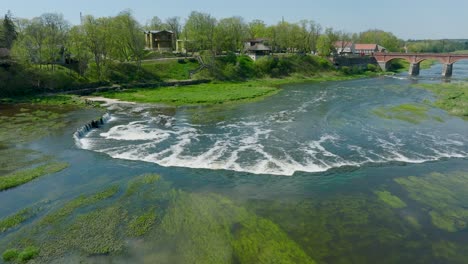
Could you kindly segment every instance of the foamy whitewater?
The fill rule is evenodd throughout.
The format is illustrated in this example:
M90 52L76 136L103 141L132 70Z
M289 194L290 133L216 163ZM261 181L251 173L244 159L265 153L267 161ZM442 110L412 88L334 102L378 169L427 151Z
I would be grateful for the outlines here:
M180 109L176 111L161 110L147 105L110 105L111 117L102 128L89 131L83 136L74 138L80 148L104 153L114 158L150 162L163 166L171 166L217 170L221 169L258 174L291 175L298 171L317 172L344 166L360 166L365 164L394 162L419 163L446 158L464 158L468 156L468 130L464 122L437 109L431 109L430 115L441 117L448 121L442 122L429 118L416 125L399 120L384 120L371 113L376 107L402 103L407 99L419 101L431 95L423 91L386 89L372 89L368 83L377 82L390 85L406 81L388 78L383 80L364 80L345 83L337 83L321 89L304 86L295 86L264 102L243 105L233 108L212 108Z

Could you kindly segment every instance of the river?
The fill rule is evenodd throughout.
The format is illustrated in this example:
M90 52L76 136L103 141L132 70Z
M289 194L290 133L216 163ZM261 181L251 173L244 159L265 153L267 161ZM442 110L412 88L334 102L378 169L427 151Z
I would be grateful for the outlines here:
M72 165L66 170L0 194L0 218L47 199L49 212L82 193L91 193L111 184L124 185L136 175L158 173L177 190L198 195L216 194L234 201L236 205L274 223L310 257L320 263L462 263L468 260L467 195L456 186L468 186L468 177L468 122L431 106L428 102L435 100L433 93L417 88L417 83L441 83L441 65L437 64L414 78L404 73L393 76L337 82L287 85L277 94L262 101L251 103L177 108L139 104L113 104L107 107L110 118L104 126L81 137L72 137L75 130L96 114L92 110L76 112L69 117L70 125L60 133L35 142L26 147L51 154ZM161 245L148 238L143 245L133 246L122 256L98 257L92 260L99 262L111 257L115 262L159 260L163 263L184 262L188 259L161 258L161 255L178 254L177 247L163 250L148 249L148 245ZM412 104L421 105L426 110L409 119L383 117L381 113L393 107ZM454 64L454 82L468 78L468 62ZM385 198L390 193L392 198L403 202L405 206L397 206ZM14 233L0 238L0 242L14 240ZM442 190L435 198L430 196L439 186ZM433 180L439 174L442 184ZM172 239L166 243L183 243ZM410 181L412 175L421 181Z

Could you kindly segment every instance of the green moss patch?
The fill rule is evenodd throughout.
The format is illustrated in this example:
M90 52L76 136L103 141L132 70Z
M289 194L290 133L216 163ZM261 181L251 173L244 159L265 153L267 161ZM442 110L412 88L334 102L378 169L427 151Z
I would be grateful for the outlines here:
M406 207L406 203L396 196L392 195L389 191L376 191L375 193L379 199L388 205L394 208L402 208Z
M10 216L0 219L0 233L6 232L7 231L18 226L25 221L29 219L35 215L34 210L30 208L26 208Z
M466 191L468 188L468 173L464 172L458 172L460 173L444 174L435 173L419 177L412 176L405 178L399 178L395 180L407 190L410 198L415 200L427 207L434 226L449 232L455 232L467 229L468 221L468 210L466 207L466 201L468 201L468 195Z
M23 170L6 175L0 178L0 191L16 187L23 184L45 175L56 173L68 167L68 163L51 162L41 166L35 168Z

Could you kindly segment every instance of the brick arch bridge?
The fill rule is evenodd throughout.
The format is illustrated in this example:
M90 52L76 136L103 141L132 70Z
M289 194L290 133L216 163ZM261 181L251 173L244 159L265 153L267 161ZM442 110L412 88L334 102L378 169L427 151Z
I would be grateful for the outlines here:
M420 68L420 64L423 60L432 59L438 60L440 62L444 65L443 69L442 76L447 77L452 76L453 68L453 64L459 60L468 59L468 54L464 55L455 54L431 53L374 53L374 57L377 61L382 70L387 71L388 67L390 61L396 59L403 59L410 62L409 74L413 76L419 75Z

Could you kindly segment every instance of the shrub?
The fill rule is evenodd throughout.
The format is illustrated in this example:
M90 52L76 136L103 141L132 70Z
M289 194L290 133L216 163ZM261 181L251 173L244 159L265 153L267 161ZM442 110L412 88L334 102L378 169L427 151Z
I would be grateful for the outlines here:
M3 260L7 262L16 260L18 257L19 253L17 249L9 249L5 251L2 256Z
M39 249L33 246L31 246L26 248L18 255L18 259L25 262L30 260L36 257L39 253Z

